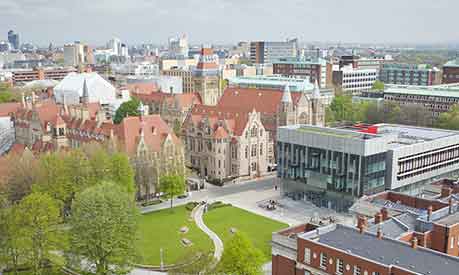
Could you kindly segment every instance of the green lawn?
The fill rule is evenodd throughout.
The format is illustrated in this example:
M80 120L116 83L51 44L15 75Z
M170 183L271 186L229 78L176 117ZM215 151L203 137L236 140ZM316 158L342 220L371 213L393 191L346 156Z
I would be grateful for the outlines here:
M173 264L178 262L189 254L190 250L195 251L203 251L208 252L213 250L213 244L209 237L198 228L193 221L189 219L191 212L186 210L185 206L182 206L173 208L173 212L169 209L154 212L141 216L139 229L140 233L140 238L138 244L140 256L138 263L150 265L160 265L160 248L163 248L164 264ZM182 238L190 239L193 244L187 248L180 243ZM188 226L189 230L186 234L182 234L179 229L184 226Z
M221 207L210 211L205 214L204 219L205 224L219 236L224 243L231 238L230 228L234 228L241 232L245 233L255 246L262 251L267 262L271 259L271 243L272 233L288 226L287 224L281 223L252 213L235 207Z

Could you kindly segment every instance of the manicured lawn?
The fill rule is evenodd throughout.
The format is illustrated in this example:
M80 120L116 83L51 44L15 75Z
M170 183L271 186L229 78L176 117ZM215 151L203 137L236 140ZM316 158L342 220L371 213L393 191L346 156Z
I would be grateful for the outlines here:
M268 261L271 259L271 246L272 232L288 227L288 225L252 213L235 207L223 207L211 210L205 214L204 219L205 224L219 236L224 243L231 238L230 228L234 228L241 232L245 233L255 246L261 250Z
M141 216L140 223L140 237L138 243L140 257L138 264L156 265L160 265L160 248L163 248L164 264L173 264L178 262L185 257L190 250L197 251L203 251L208 252L214 249L212 242L208 236L200 230L190 218L190 212L183 206L173 208L173 212L169 209L154 212ZM192 241L192 245L188 247L183 246L181 242L182 237ZM180 227L187 226L190 230L184 234L180 232Z

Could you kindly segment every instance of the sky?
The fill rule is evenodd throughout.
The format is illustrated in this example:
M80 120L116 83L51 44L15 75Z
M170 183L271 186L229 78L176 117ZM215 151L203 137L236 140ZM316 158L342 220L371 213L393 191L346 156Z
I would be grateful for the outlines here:
M459 41L458 19L459 0L279 0L0 0L0 40L6 40L8 30L12 29L20 34L21 42L30 42L40 45L47 45L51 42L56 45L80 40L91 45L101 45L113 37L118 37L129 44L147 43L166 44L168 37L186 33L191 43L234 43L238 41L263 40L283 40L289 37L297 37L303 42L319 41L324 42L377 43L442 43Z

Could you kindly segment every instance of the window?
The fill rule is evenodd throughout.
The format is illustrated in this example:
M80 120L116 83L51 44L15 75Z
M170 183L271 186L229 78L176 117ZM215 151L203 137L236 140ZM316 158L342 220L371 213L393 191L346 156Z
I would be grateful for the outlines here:
M253 146L252 144L251 151L251 156L254 157L257 155L257 146L255 143Z
M354 268L353 275L361 275L361 267L359 266L354 266Z
M257 133L258 131L256 126L254 126L251 130L251 137L256 137L257 135Z
M344 264L342 260L341 259L337 259L336 264L336 274L342 275L344 271Z
M263 143L261 143L260 146L260 155L263 155Z
M264 136L263 135L263 129L260 129L260 137Z
M320 256L320 268L325 270L327 267L327 263L328 259L327 258L327 254L325 253L321 253Z
M380 272L372 272L372 275L380 275Z
M256 171L257 169L257 162L256 164L255 162L251 164L251 169L252 171Z
M304 261L306 264L310 264L311 260L311 250L309 248L305 248L304 255Z
M245 158L248 158L248 146L246 146L245 149Z
M453 249L454 247L454 237L452 237L450 241L450 248Z

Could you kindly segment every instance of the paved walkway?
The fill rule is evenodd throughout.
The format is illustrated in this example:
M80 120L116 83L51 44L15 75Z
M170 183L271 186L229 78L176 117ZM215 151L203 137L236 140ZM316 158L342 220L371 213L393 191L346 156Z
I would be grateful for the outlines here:
M205 224L203 220L203 215L206 205L198 205L193 212L193 218L198 227L206 234L210 237L214 244L214 257L217 261L218 262L221 258L223 251L224 248L222 240L218 237L218 235L208 228Z

